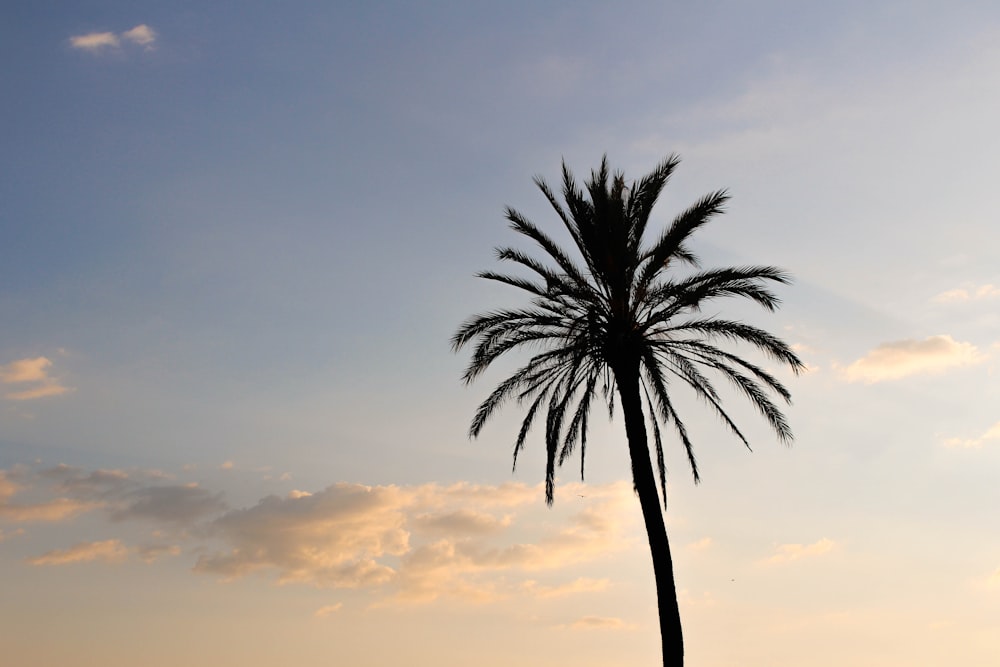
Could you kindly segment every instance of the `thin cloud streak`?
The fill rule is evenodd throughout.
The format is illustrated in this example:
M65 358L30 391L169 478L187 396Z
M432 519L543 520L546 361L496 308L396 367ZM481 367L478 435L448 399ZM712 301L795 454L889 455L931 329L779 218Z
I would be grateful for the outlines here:
M980 448L989 441L996 440L1000 440L1000 422L998 422L978 437L970 439L956 438L948 438L943 443L946 447L953 448L976 449Z
M100 561L111 563L120 563L126 560L128 556L128 549L116 538L102 541L80 543L64 550L53 550L36 557L28 559L28 563L35 566L43 566L64 565L83 562Z
M958 288L946 291L934 296L933 301L937 303L961 303L984 300L1000 297L1000 288L992 284L986 284L976 287Z
M914 375L939 374L953 369L980 364L987 359L972 343L957 341L948 335L935 335L922 340L905 340L883 343L842 370L843 377L849 382L863 382L867 384L900 379Z
M795 543L778 545L775 550L775 553L764 562L773 565L789 563L805 558L821 556L826 554L833 550L836 545L834 541L827 538L824 538L814 543L806 545Z

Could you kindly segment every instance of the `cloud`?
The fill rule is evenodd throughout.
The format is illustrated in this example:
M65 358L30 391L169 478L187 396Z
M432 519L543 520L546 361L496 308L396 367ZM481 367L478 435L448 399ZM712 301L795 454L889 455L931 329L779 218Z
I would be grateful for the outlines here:
M13 536L19 536L24 534L24 530L19 528L13 531L8 531L6 532L2 529L0 529L0 542Z
M47 369L52 365L52 361L45 357L39 357L31 359L27 358L13 361L5 365L0 365L0 382L7 383L16 383L42 381L47 378Z
M10 392L4 395L6 398L12 400L31 400L60 395L72 391L72 388L61 386L57 384L48 384L31 389L20 391Z
M117 538L103 541L79 543L65 550L54 550L28 560L29 564L38 566L53 565L62 565L81 562L102 561L110 563L117 563L125 561L128 555L127 549Z
M107 48L116 48L120 44L118 36L112 32L94 32L70 37L70 44L74 48L95 52Z
M701 552L710 548L714 541L709 537L705 537L687 545L686 548L691 551Z
M584 577L580 577L569 583L560 585L542 585L534 580L528 580L522 583L520 588L526 594L534 598L546 599L582 593L601 592L606 591L612 583L609 579L595 579Z
M329 616L335 613L341 609L344 603L335 603L337 604L328 605L321 607L314 612L314 616L318 618L324 618Z
M428 602L443 596L477 602L489 602L515 594L534 593L541 597L572 592L574 585L579 593L590 584L579 580L565 589L523 583L515 589L499 587L497 583L500 573L516 580L518 574L557 570L576 564L592 561L629 545L623 534L625 523L618 511L618 497L614 495L568 518L563 527L555 532L538 536L535 540L497 545L473 535L456 536L417 546L402 557L398 575L394 582L397 588L396 600L410 602ZM627 484L606 486L627 499ZM590 488L587 496L598 497L597 489Z
M214 494L194 484L185 485L151 486L137 489L129 492L123 496L119 505L111 509L110 515L112 519L117 521L129 519L137 520L150 519L162 522L190 525L203 518L220 513L227 508L220 494Z
M148 50L152 49L158 35L152 28L145 24L139 24L132 28L117 34L113 32L94 32L81 35L71 36L69 40L71 47L95 53L110 49L117 49L121 46L122 40L140 46L144 47Z
M685 608L710 608L717 605L717 601L710 591L704 591L700 597L692 595L687 589L683 589L678 592L678 603Z
M878 346L864 357L854 362L842 370L844 377L851 382L862 381L868 384L922 374L936 374L954 368L978 364L986 359L972 343L956 341L949 335L936 335L923 340L905 340L886 343Z
M567 626L558 626L561 628L566 628L576 630L629 630L634 629L634 626L617 617L609 617L589 615L578 619Z
M933 298L933 301L937 303L960 303L983 300L1000 297L1000 288L992 284L985 284L975 287L957 288L940 293Z
M137 546L135 550L140 559L147 563L154 562L163 556L175 556L181 554L181 548L177 545L153 544Z
M253 507L229 512L210 523L208 533L225 545L200 555L194 571L235 579L256 572L273 574L279 583L303 583L321 587L380 589L386 601L413 603L428 602L442 597L482 603L520 594L547 597L602 588L607 584L584 579L561 585L540 584L527 573L559 570L572 564L590 561L627 546L620 508L631 500L629 484L586 487L567 484L567 493L585 489L589 502L579 511L565 519L557 530L547 529L540 534L508 512L513 506L542 499L542 488L515 484L494 486L466 484L408 486L369 486L341 483L314 493L295 491L283 497L269 496ZM512 541L507 532L517 529L525 539ZM505 510L500 517L489 510Z
M63 521L95 508L98 504L65 497L59 497L36 503L15 503L10 501L21 489L20 485L15 484L8 471L0 470L0 519L19 523Z
M310 495L291 494L284 498L270 496L260 501L255 507L229 512L213 522L212 533L229 544L229 550L200 556L194 570L234 578L262 569L277 569L280 582L305 582L317 585L347 588L385 583L396 573L392 568L377 561L381 556L402 554L409 550L409 533L404 529L405 517L403 511L409 493L396 486L373 487L342 483Z
M341 482L315 492L295 490L283 496L269 495L252 506L230 510L220 495L193 483L174 483L161 471L109 469L89 470L61 464L34 472L23 469L0 473L0 518L34 520L67 518L85 509L100 509L110 522L130 521L153 527L153 542L121 548L148 563L185 551L198 554L192 570L230 580L257 573L283 584L295 583L328 588L363 588L374 594L373 605L425 603L440 599L480 603L517 597L539 599L604 591L612 582L581 577L565 582L567 568L593 562L635 544L638 522L630 485L624 482L604 485L564 484L567 501L551 512L543 507L544 487L520 484L478 485L468 483L371 486ZM93 553L119 557L105 542L104 552L79 545L66 552L52 552L36 558L37 564L56 564ZM29 482L34 504L13 502ZM519 508L529 504L536 509L519 516Z
M992 588L1000 589L1000 568L997 568L986 580L987 587Z
M4 397L10 400L30 400L60 395L72 391L72 388L64 386L57 380L49 376L49 369L52 365L52 361L46 357L42 357L19 359L4 365L0 365L0 384L15 385L33 384L34 386L5 393Z
M104 469L88 471L72 466L61 465L40 471L39 479L55 484L55 490L76 502L86 502L104 509L112 521L136 520L165 524L184 530L192 528L200 521L220 514L228 508L221 495L207 490L194 483L180 484L162 484L167 476L158 470L136 470Z
M464 508L455 511L434 514L428 513L418 515L413 518L414 529L424 533L442 535L456 534L483 535L496 533L511 525L511 516L498 518L490 514Z
M148 46L154 43L156 39L156 35L155 31L145 24L139 24L133 28L122 33L121 37L126 40L141 46Z
M772 564L783 564L805 558L823 555L830 552L835 546L835 542L827 538L823 538L816 542L808 545L798 544L783 544L777 546L774 555L767 559L765 563Z
M978 437L973 439L951 438L946 439L943 443L946 447L953 448L981 448L987 441L994 440L1000 440L1000 422L998 422Z

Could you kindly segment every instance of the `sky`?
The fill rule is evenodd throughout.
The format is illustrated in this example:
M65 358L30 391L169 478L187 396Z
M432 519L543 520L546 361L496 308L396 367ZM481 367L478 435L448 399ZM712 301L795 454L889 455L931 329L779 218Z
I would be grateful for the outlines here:
M720 301L718 312L766 327L794 345L809 371L788 381L795 443L786 448L736 396L731 406L754 446L749 453L692 396L677 393L698 453L703 483L694 485L679 443L668 442L668 522L689 661L698 667L993 666L1000 662L1000 230L995 199L1000 173L1000 8L993 2L432 2L106 2L6 3L0 13L0 662L13 665L411 665L418 667L658 664L659 640L652 572L620 420L592 423L584 482L576 458L560 471L554 507L544 506L544 447L533 437L512 473L511 452L521 412L512 404L470 442L468 420L501 374L463 386L464 355L450 351L451 333L470 314L521 302L514 291L473 277L496 265L494 247L519 242L502 217L508 204L564 240L533 176L557 182L562 161L583 178L603 157L634 180L673 152L683 159L652 215L655 229L709 191L729 189L728 211L698 233L692 245L706 266L779 265L794 276L775 315Z

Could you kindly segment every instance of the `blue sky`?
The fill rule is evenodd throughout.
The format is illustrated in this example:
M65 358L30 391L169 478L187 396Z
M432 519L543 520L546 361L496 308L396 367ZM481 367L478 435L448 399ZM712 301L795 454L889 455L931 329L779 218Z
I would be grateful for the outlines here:
M449 337L465 316L517 298L472 276L494 266L492 248L515 241L501 215L508 204L544 226L556 223L531 178L557 179L561 159L583 177L604 156L634 179L674 151L684 159L653 217L661 225L701 195L724 186L733 194L729 210L696 239L704 264L775 263L796 276L775 316L724 303L724 312L760 323L793 343L812 370L791 383L796 445L784 449L741 407L756 451L743 451L691 397L682 397L697 439L705 483L693 486L678 448L670 453L670 522L692 659L709 666L829 665L995 664L1000 655L1000 543L995 532L1000 446L997 183L1000 12L989 2L762 3L437 3L427 4L71 2L0 9L0 472L0 560L11 577L0 591L0 620L21 630L4 652L23 664L135 664L147 647L159 647L162 664L271 663L288 650L304 665L396 659L376 637L388 623L418 664L463 665L485 650L497 664L543 664L571 650L581 665L654 664L658 649L649 564L630 493L621 423L594 424L586 487L567 486L550 512L542 502L543 457L533 442L512 477L509 456L519 411L508 409L474 442L466 439L467 422L490 382L462 387L463 358L449 352ZM164 627L188 628L190 648L170 647ZM243 646L220 614L259 631ZM281 541L276 516L301 531Z

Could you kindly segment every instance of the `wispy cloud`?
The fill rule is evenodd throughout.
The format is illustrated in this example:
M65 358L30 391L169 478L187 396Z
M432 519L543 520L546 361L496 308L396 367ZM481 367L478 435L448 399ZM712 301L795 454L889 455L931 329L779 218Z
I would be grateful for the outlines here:
M120 41L117 35L112 32L94 32L70 37L70 43L73 48L95 52L108 48L115 48L120 45Z
M181 554L181 548L177 545L155 544L149 545L141 545L135 548L136 553L140 559L147 563L152 563L164 556L175 556Z
M584 577L580 577L566 584L552 585L539 584L536 580L527 580L521 584L521 590L532 597L542 599L560 597L582 593L603 592L611 586L611 581L607 579L596 579Z
M145 24L141 24L120 33L110 32L95 32L72 36L69 39L70 45L74 48L95 53L119 48L123 41L143 47L147 50L152 49L158 35L152 28Z
M950 335L937 335L921 340L906 340L884 343L875 348L862 358L841 369L843 376L850 382L862 381L868 384L923 374L936 374L955 368L982 363L987 358L973 344L954 340Z
M835 541L825 538L823 538L814 543L806 545L797 543L783 544L777 546L774 553L771 557L767 558L765 562L769 564L783 564L805 558L820 556L828 553L834 549L835 545Z
M990 299L1000 297L1000 288L992 284L984 284L979 286L970 286L949 290L936 295L932 300L937 303L960 303Z
M141 46L148 46L154 43L157 36L154 30L145 24L139 24L131 29L121 33L121 38Z
M709 537L705 537L687 545L686 546L687 550L699 552L704 551L710 548L713 544L713 540Z
M590 615L580 618L567 625L559 626L560 628L576 630L631 630L636 627L620 618Z
M17 383L43 381L47 379L47 370L52 364L51 360L45 357L19 359L4 365L0 365L0 382L11 384Z
M119 563L125 561L128 556L128 549L116 538L102 541L80 543L64 550L54 550L28 560L29 564L39 566L64 565L83 562L100 561L111 563Z
M19 359L0 366L0 384L21 386L28 385L24 388L13 389L4 393L6 399L19 401L36 399L60 395L72 391L71 387L64 386L59 380L50 376L49 371L53 363L48 357L40 357Z
M945 440L943 444L947 447L954 448L981 448L987 441L994 440L1000 440L1000 422L998 422L978 437L969 439L957 438L949 438Z
M328 605L321 607L314 612L314 616L318 618L324 618L329 616L337 612L343 607L343 603L335 603L337 604Z

